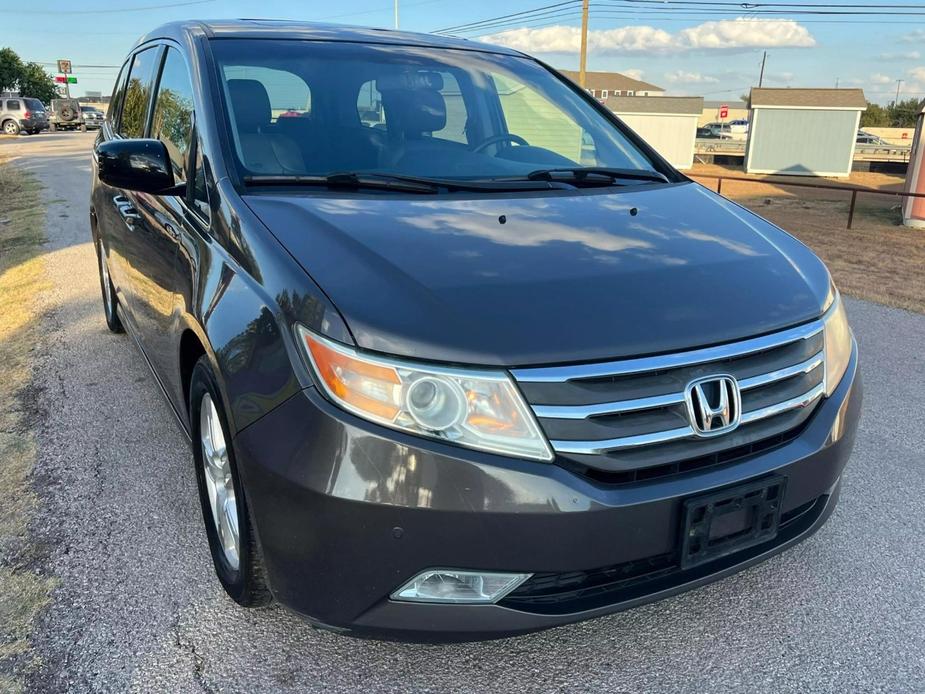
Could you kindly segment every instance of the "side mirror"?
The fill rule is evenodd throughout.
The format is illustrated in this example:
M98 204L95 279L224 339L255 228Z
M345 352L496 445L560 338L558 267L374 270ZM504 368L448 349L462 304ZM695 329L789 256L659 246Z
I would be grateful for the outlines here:
M176 185L168 152L164 143L156 139L126 139L124 140L112 140L98 144L95 150L98 166L98 176L101 181L112 187L139 192L168 195L182 195L184 185Z

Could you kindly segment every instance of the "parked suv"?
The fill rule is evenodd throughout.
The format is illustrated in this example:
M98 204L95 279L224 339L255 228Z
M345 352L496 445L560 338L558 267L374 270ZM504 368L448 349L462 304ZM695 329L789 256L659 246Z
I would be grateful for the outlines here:
M840 297L825 266L807 247L779 228L685 177L583 90L538 61L514 50L438 36L257 20L167 24L139 41L122 68L94 154L91 218L107 325L133 334L191 443L206 532L218 579L232 599L248 607L276 599L321 625L341 632L414 639L470 639L531 631L625 609L715 580L774 555L815 533L834 509L862 407L857 350Z
M85 124L88 129L99 129L104 121L105 117L104 113L96 107L80 105L80 110Z
M51 111L49 117L50 130L54 132L58 130L77 130L86 131L87 127L82 114L79 102L75 99L59 98L61 99L53 99L51 103Z
M0 99L0 131L8 135L16 135L22 132L29 134L36 134L41 131L48 128L47 116L44 104L38 99L26 97L9 97Z

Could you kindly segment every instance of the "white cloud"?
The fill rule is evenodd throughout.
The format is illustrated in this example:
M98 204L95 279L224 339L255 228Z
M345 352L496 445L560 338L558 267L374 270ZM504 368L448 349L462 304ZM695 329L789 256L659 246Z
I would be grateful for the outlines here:
M917 60L921 57L921 53L916 50L911 50L913 51L883 53L878 56L880 60L886 60L890 61L895 60Z
M696 72L690 72L682 70L665 73L664 78L671 83L694 84L714 84L719 82L718 78Z
M514 29L483 37L479 40L503 45L529 53L578 53L580 48L580 31L579 27L561 26L552 26L538 29L526 28ZM609 30L589 31L588 36L589 51L600 53L640 53L665 52L672 48L673 36L666 31L644 26L636 26Z
M871 75L870 80L869 80L871 84L879 85L883 85L892 83L893 79L889 76L882 74L878 73Z
M633 79L642 80L644 74L642 70L633 68L628 69L624 69L619 72Z
M920 30L915 30L901 36L900 40L906 43L920 43L925 42L925 29L918 29Z
M710 21L698 26L681 30L678 35L682 44L690 48L715 49L785 47L811 47L815 45L815 40L806 28L792 20L769 20L738 18L733 20Z
M812 47L817 43L807 29L793 20L774 20L738 18L729 20L711 21L673 33L647 26L630 26L605 30L592 30L588 32L589 52L601 54L643 54L709 50L729 50L755 48ZM580 48L580 28L562 25L540 28L520 28L480 37L484 42L500 44L529 53L545 53L568 54L578 53Z
M912 78L920 82L925 82L925 66L919 66L909 70L908 73Z

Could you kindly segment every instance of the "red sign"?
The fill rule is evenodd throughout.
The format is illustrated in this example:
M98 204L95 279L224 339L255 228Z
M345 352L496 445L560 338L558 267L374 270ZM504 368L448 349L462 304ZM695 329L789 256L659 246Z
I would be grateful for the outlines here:
M66 83L67 81L67 77L62 75L60 75L55 77L55 82L60 83Z
M728 117L729 110L727 105L721 105L719 111L719 118L724 119Z

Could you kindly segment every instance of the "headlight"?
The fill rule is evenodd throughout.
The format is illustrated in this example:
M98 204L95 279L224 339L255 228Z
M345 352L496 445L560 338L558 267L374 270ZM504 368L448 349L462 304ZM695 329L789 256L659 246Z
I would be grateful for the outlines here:
M847 369L850 360L852 348L852 338L843 304L840 295L836 295L834 302L824 318L825 369L825 390L826 396L830 396L837 387Z
M336 404L361 417L397 429L486 451L545 461L553 460L553 455L531 411L506 373L446 368L365 354L311 332L302 326L296 328L303 348L328 397Z

